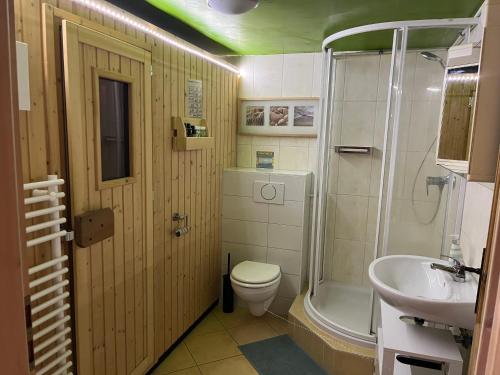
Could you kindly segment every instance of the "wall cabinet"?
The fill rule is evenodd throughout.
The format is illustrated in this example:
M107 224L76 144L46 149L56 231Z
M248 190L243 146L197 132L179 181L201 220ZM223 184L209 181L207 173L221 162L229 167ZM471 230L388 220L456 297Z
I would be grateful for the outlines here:
M442 166L454 172L466 175L469 181L488 182L493 182L495 177L496 163L500 140L500 113L498 109L500 104L498 87L500 80L499 72L495 70L495 64L494 59L499 62L500 54L493 43L498 44L498 37L485 33L483 48L472 45L463 45L450 48L448 58L443 93L440 127L437 150L437 164Z

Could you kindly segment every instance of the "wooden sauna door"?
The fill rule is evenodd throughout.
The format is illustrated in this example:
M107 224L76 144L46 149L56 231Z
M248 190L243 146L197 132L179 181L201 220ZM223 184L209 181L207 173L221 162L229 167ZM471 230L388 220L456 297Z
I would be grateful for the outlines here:
M152 143L150 111L151 57L149 52L116 39L67 21L63 21L62 33L66 118L72 218L75 225L75 216L103 208L112 208L114 215L114 232L112 236L83 248L73 243L77 365L79 374L143 374L154 361L153 313L152 178ZM121 88L121 97L127 104L120 121L109 120L114 112L101 102L112 90L107 91L102 78ZM127 176L114 175L104 163L114 159L121 152L128 161L110 163ZM102 128L103 124L117 129L119 124L128 130L126 138L123 132L112 133ZM114 145L109 149L105 142L110 142ZM126 164L127 168L118 167Z

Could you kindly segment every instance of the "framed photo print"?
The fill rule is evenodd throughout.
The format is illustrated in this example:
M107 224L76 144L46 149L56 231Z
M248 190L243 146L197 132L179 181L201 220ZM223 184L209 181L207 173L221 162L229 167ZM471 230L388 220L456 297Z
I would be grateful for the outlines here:
M319 124L319 98L282 98L260 99L245 98L240 100L240 116L239 133L248 135L273 136L287 136L316 137Z

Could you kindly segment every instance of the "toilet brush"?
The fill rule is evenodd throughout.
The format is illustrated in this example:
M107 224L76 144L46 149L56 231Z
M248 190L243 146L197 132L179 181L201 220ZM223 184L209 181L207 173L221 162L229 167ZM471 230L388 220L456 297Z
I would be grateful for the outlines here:
M234 310L234 297L230 277L230 253L228 253L227 266L227 273L223 277L223 313L232 313Z

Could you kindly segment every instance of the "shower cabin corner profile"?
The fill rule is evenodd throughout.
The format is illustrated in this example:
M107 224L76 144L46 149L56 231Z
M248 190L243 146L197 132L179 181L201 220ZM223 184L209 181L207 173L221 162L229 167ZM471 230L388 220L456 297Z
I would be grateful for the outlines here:
M442 70L439 53L443 54L447 50L418 52L408 49L408 35L415 30L430 29L456 29L466 42L472 29L479 25L479 18L457 18L388 22L362 26L340 31L325 38L322 45L323 53L323 81L320 105L321 121L318 156L318 171L315 185L311 238L311 257L309 277L309 289L304 299L305 311L315 324L333 335L362 346L374 347L376 341L377 315L377 300L367 280L366 261L393 253L400 253L406 251L391 242L391 216L395 204L400 211L410 207L410 212L416 216L419 208L432 205L436 213L429 222L439 220L440 233L433 233L435 257L439 257L447 227L446 219L446 208L441 208L441 198L444 188L440 187L439 195L433 190L430 198L417 196L422 193L413 187L410 198L401 199L396 181L399 177L398 152L401 147L399 138L408 130L402 128L402 106L408 105L405 70L413 70L418 58L427 61L426 69L442 80L445 75L435 71ZM373 235L369 242L364 238L332 238L331 220L339 221L339 217L329 220L327 207L333 199L338 210L339 196L343 199L347 197L335 192L335 198L330 200L331 180L340 181L342 176L332 176L339 168L331 168L332 159L340 158L335 151L335 146L355 146L373 149L380 165L378 187L361 199L367 207L369 202L376 205ZM384 58L386 71L376 71L381 77L383 73L388 76L387 85L383 91L387 93L385 101L375 96L375 107L385 116L379 142L379 150L372 144L345 144L339 135L337 106L346 106L337 98L345 94L346 76L344 72L348 63L356 64L356 59L375 60L374 66L381 65ZM381 52L366 51L338 52L333 50L332 43L347 37L384 30L394 30L389 62ZM336 260L333 249L334 242L340 249L354 243L369 250L350 263L342 256L342 267L349 274L355 271L362 277L354 283L333 276ZM413 182L415 186L423 165L434 147L434 141L422 159L421 165ZM433 97L432 104L437 107L436 127L439 122L441 98L439 89L439 102ZM344 154L354 163L369 156L359 154ZM428 231L432 225L416 221L415 226ZM353 204L346 205L346 211L356 210L356 197ZM436 172L444 181L445 169ZM446 191L450 195L451 184L448 184ZM426 56L437 56L434 62ZM331 246L333 255L328 252L327 246ZM442 81L435 84L442 87ZM341 81L341 87L336 86Z

